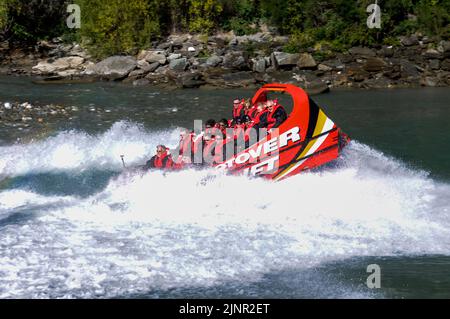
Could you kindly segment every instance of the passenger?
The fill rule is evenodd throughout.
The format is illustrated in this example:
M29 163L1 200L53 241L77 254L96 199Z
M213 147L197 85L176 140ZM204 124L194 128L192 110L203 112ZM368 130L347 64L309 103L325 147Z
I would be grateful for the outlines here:
M218 125L218 129L222 132L224 140L225 138L226 140L227 133L226 131L229 127L228 121L227 119L223 119L219 121Z
M217 122L213 119L209 119L211 120L206 121L205 125L205 129L203 139L207 141L213 139L217 134L218 130L216 126Z
M243 109L241 117L241 123L245 123L246 119L246 116L248 116L248 112L249 112L252 106L251 100L249 99L247 99L243 104Z
M266 103L260 102L258 105L257 112L253 120L253 128L257 129L257 130L261 128L267 128L268 124L268 116L269 114Z
M258 112L258 105L256 104L257 105L253 105L246 111L246 115L252 120L253 120Z
M268 112L267 121L268 124L267 127L270 131L270 129L278 128L287 118L287 114L285 110L277 101L269 100L267 103L267 108Z
M166 146L162 145L157 145L156 155L151 158L152 159L148 161L145 166L146 169L169 169L173 168L174 164L174 163L171 156L168 152L168 148Z
M233 110L232 115L233 125L237 124L238 120L239 122L241 117L244 113L244 105L245 101L242 101L238 99L235 99L233 103Z

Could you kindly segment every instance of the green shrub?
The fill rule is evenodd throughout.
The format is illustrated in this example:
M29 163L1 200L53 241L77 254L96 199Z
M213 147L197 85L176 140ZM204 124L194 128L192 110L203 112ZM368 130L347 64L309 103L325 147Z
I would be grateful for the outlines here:
M40 39L46 39L58 36L64 33L66 28L65 23L65 10L68 1L52 0L43 1L37 0L0 0L0 35L10 38L16 41L22 41L33 42Z
M107 1L101 0L76 0L81 8L82 22L82 26L79 33L83 42L90 50L93 56L100 58L110 55L119 54L133 54L142 48L148 47L152 38L160 34L158 17L153 13L157 5L156 1L142 0L111 0Z

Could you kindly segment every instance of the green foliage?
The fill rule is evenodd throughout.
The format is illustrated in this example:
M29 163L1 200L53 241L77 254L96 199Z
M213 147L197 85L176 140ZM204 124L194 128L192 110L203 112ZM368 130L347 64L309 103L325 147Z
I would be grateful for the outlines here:
M126 2L121 0L110 0L106 2L103 0L78 0L77 3L81 6L82 26L79 31L84 44L90 49L92 54L97 57L102 57L115 54L129 54L136 53L138 49L143 48L149 45L152 37L159 35L159 27L158 18L154 13L153 9L157 6L157 2L150 0L127 0Z
M397 43L396 36L420 32L437 38L446 39L450 38L450 0L378 0L382 12L382 29L369 29L366 24L369 15L366 11L367 6L375 2L371 0L216 0L46 0L0 0L0 38L11 38L15 40L33 41L62 35L66 41L80 40L91 49L94 56L101 57L112 54L133 53L142 48L147 47L152 39L171 33L182 32L201 33L207 35L216 30L232 30L238 35L252 34L258 32L261 25L265 24L276 29L282 34L292 35L289 42L283 49L288 52L298 52L318 44L325 44L333 50L344 50L350 46ZM82 7L82 28L76 31L70 30L65 26L67 14L65 9L66 5L75 2Z
M7 28L8 22L7 5L6 0L0 0L0 37L5 33Z
M222 0L223 14L223 20L222 27L227 30L232 30L238 35L244 35L253 34L257 32L258 30L256 26L260 15L259 8L257 1L253 0Z
M442 1L436 0L421 0L416 7L416 13L418 17L418 21L419 28L427 34L445 38L448 38L450 34L450 1L446 0Z
M64 18L67 1L55 0L48 0L44 1L38 0L0 0L0 35L20 41L34 41L37 39L45 39L61 35L64 32L65 22Z
M207 33L211 31L215 28L217 19L218 19L223 9L220 1L216 0L189 0L189 30L193 32L205 32Z

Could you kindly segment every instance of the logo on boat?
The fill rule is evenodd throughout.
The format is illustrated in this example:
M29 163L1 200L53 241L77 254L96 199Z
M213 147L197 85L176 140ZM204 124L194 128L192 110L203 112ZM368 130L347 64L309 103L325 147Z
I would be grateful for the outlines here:
M290 144L293 144L301 140L300 131L300 127L295 127L279 135L277 130L272 131L270 135L273 138L263 143L261 142L219 165L216 167L219 169L229 169L236 167L244 166L250 164L256 164L245 168L242 170L244 174L249 175L271 174L277 170L279 166L279 150L284 147ZM262 161L258 161L265 157L270 156Z

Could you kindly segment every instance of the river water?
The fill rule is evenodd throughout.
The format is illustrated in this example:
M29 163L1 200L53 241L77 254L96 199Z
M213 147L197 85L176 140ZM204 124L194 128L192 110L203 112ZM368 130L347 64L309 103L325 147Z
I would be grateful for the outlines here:
M125 154L128 165L143 164L158 144L176 145L180 127L192 127L193 120L228 117L232 99L255 93L248 90L193 90L161 91L112 83L68 85L34 85L29 79L2 77L0 81L0 101L15 101L42 104L51 103L77 107L79 111L67 118L46 119L45 123L24 129L5 125L0 129L0 298L267 298L450 298L450 286L450 89L413 89L365 91L341 90L312 98L354 139L333 167L300 175L279 183L226 175L210 170L170 173L151 172L145 175L122 173L120 155ZM381 289L367 288L367 266L375 263L381 267Z

